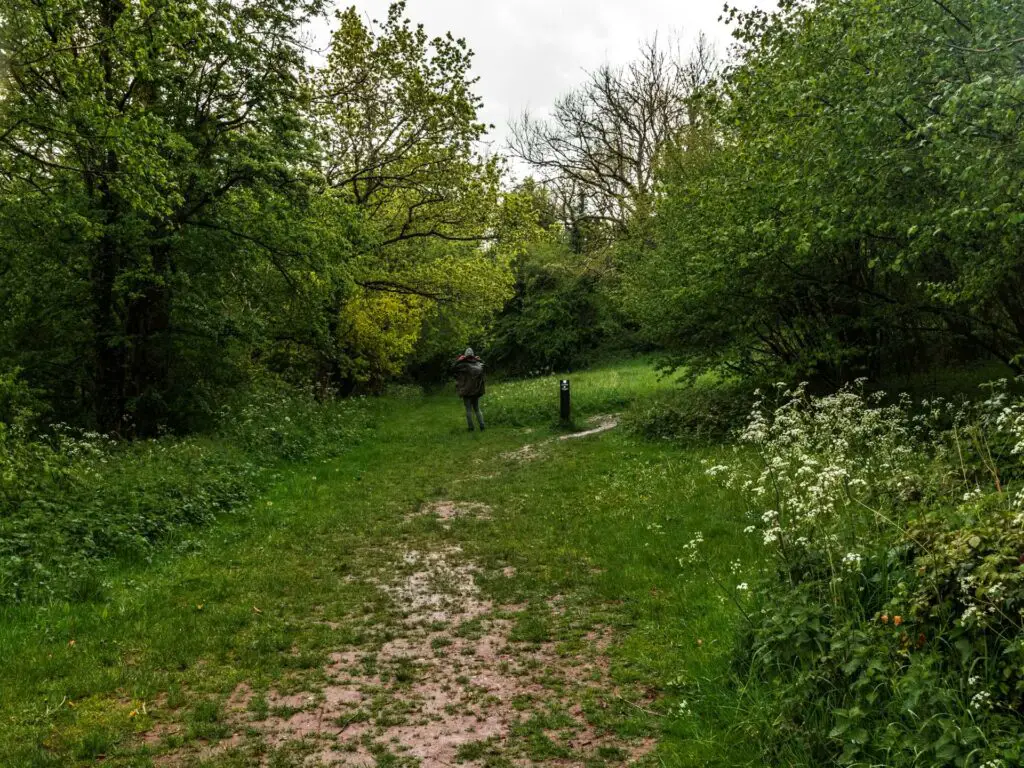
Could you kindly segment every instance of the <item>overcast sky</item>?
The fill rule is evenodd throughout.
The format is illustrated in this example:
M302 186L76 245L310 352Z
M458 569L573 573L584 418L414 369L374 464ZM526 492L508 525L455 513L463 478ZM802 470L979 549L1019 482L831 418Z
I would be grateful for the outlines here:
M676 35L688 42L703 30L715 43L720 54L725 54L731 42L728 28L718 21L725 0L408 0L407 13L413 21L423 23L428 34L434 37L450 31L457 37L464 37L475 52L474 71L480 79L477 89L485 104L480 118L495 125L494 142L502 146L508 122L527 108L541 113L560 95L580 84L586 72L606 63L623 64L634 57L643 41L657 34L661 36ZM389 0L341 0L341 7L353 4L369 18L385 19ZM758 6L767 7L770 0L730 0L730 4L746 9ZM321 29L317 42L326 43L328 33Z

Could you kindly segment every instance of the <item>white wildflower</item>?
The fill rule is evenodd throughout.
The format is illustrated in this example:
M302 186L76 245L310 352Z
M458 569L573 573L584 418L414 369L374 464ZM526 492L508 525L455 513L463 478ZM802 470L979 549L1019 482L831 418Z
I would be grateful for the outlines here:
M973 695L970 701L970 708L976 711L980 711L984 709L988 709L991 705L991 700L992 696L990 692L986 691L981 691Z
M978 606L972 604L965 609L960 619L960 623L963 625L969 624L980 616L981 612Z

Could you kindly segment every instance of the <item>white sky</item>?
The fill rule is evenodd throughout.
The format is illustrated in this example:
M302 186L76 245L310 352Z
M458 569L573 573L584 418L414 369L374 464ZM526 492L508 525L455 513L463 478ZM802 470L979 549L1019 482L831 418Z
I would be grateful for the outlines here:
M508 122L526 109L542 114L559 96L579 85L585 72L606 63L623 64L634 58L642 42L654 36L676 35L686 43L702 31L714 42L720 55L725 55L731 42L728 28L718 21L725 0L498 0L408 0L407 14L414 22L423 23L431 38L450 31L457 37L464 37L475 54L473 71L480 79L476 90L485 103L480 119L494 125L494 150L502 150ZM385 19L389 0L339 0L342 8L353 4L370 19ZM730 4L745 9L774 6L773 0L730 0ZM327 30L318 30L317 42L327 43Z

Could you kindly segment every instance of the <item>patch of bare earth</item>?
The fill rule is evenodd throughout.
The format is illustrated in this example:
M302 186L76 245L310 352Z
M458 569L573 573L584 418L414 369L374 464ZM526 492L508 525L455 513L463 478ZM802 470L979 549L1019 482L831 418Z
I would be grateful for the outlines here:
M385 753L426 768L443 768L488 754L499 754L516 765L534 765L547 760L533 753L520 733L530 718L560 713L559 725L543 733L555 747L550 762L562 765L581 765L611 749L632 762L653 748L653 741L621 742L589 721L583 703L609 700L620 695L608 678L608 660L603 653L612 639L607 631L593 633L585 637L586 653L560 656L553 643L527 644L510 641L519 606L495 606L481 595L473 576L479 569L463 561L458 547L434 552L407 551L394 569L400 575L376 585L393 600L403 617L390 640L372 649L337 650L324 670L328 682L322 690L286 696L272 690L266 695L269 716L247 721L244 716L253 694L248 686L239 686L226 709L237 725L235 737L215 749L245 751L239 734L265 746L250 752L253 765L270 763L268 748L279 749L295 745L307 765L375 765Z
M491 509L488 505L476 502L461 502L445 500L441 500L424 505L416 512L406 517L407 521L417 517L433 517L440 521L444 527L448 527L451 521L461 518L465 518L481 520L491 520Z
M503 460L521 463L532 461L542 457L542 455L537 445L533 444L527 444L517 450L503 453L500 456Z
M524 463L541 458L545 455L541 449L554 442L584 438L600 434L618 428L620 418L616 415L601 415L589 418L588 423L593 425L590 429L572 433L549 439L536 444L527 444L516 450L501 454L501 459L518 463Z
M567 440L584 438L606 432L616 428L619 424L618 416L612 415L593 417L588 422L595 425L591 429L584 431L560 436L559 440Z

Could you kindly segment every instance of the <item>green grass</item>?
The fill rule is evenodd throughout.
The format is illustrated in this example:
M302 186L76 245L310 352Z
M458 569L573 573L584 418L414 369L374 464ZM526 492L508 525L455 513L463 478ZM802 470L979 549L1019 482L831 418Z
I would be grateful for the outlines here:
M494 386L482 402L492 429L466 435L461 404L453 395L378 401L376 433L342 458L288 467L247 515L230 516L161 553L149 564L112 564L103 574L103 589L95 601L9 608L0 614L0 749L8 766L86 766L102 756L108 766L146 766L162 750L227 736L223 715L231 692L244 681L258 694L249 708L266 710L265 692L315 690L330 652L366 643L370 634L397 622L390 599L366 580L403 548L429 549L457 545L478 564L477 583L496 604L527 604L512 630L522 642L554 642L569 655L595 626L612 627L611 674L619 690L646 690L653 703L641 709L613 693L581 703L591 722L627 738L652 733L661 740L650 764L735 766L756 762L758 746L745 737L728 681L730 650L739 618L700 567L678 562L684 545L699 531L718 577L728 579L730 561L755 558L740 501L703 476L700 461L719 458L715 450L684 450L641 442L621 430L582 440L554 441L558 391L555 378ZM572 376L579 417L612 412L667 385L643 362ZM429 518L404 519L428 500L443 499L483 502L494 509L489 519L460 519L447 529ZM536 760L562 757L544 728L559 727L565 714L553 710L545 719L524 721L515 736ZM490 746L467 747L464 756L498 766L508 762ZM270 764L293 765L303 751L266 748ZM140 736L158 724L175 726L162 743L146 747ZM523 462L506 457L527 443L543 444L539 458ZM258 758L229 752L217 765L250 765ZM386 672L399 680L416 678L416 668L396 666ZM406 764L409 759L382 750L379 764ZM455 629L455 636L471 636L480 629L469 624ZM611 748L604 763L615 764L618 754ZM501 576L508 566L516 569L515 579Z
M570 379L573 421L583 423L587 417L619 412L639 397L647 397L675 386L673 377L666 377L656 371L652 361L620 361L603 367L571 374L555 374L538 378L511 380L491 387L484 401L486 416L493 424L520 426L557 423L559 419L559 382L563 379Z

